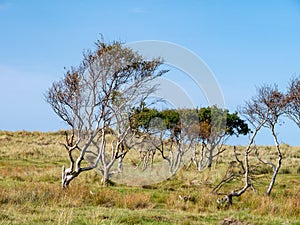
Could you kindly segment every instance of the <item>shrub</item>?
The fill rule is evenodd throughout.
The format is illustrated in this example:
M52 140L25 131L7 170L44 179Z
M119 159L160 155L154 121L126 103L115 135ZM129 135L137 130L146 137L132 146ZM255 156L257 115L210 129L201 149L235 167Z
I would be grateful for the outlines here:
M122 200L121 202L124 208L127 208L132 210L137 209L141 209L148 208L152 206L152 204L150 200L150 196L144 193L130 193L132 194L127 194Z

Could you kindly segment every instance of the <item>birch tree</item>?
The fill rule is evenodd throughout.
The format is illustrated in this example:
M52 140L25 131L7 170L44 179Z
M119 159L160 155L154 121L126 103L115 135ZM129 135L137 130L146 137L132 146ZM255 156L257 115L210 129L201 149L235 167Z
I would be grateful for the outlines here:
M254 110L249 112L248 114L253 121L257 121L264 122L263 125L265 127L270 131L273 137L274 142L277 153L277 162L275 163L270 161L266 161L261 158L256 154L261 162L272 167L273 173L270 183L266 192L267 195L270 195L275 183L282 161L282 155L279 142L278 140L278 136L276 132L276 126L279 122L280 117L284 115L288 102L286 96L278 90L277 86L269 86L265 85L258 89L258 93L256 98L254 102Z
M235 152L236 161L238 162L242 169L244 177L244 186L227 194L219 203L227 202L228 204L232 204L232 198L240 196L251 186L255 191L254 186L250 178L251 172L251 166L249 160L249 156L251 152L256 151L253 153L257 156L258 160L264 164L271 166L273 170L273 173L268 187L265 195L270 195L275 183L282 161L282 155L280 147L278 140L278 136L276 132L276 126L279 122L279 118L285 113L287 102L285 95L278 91L277 86L271 86L265 85L257 89L257 94L250 100L246 102L244 106L240 110L241 114L245 116L254 129L251 135L249 142L244 151L244 159L243 161L238 158L236 151ZM273 137L276 149L277 155L277 162L267 161L261 158L259 154L255 145L255 140L259 131L263 128L267 128L271 133ZM222 183L227 181L230 179L223 178L221 182L214 188L214 191L218 190Z
M67 151L70 164L68 168L63 167L62 172L62 188L68 187L71 181L83 172L97 168L101 173L103 177L103 185L106 186L112 173L111 169L117 160L122 161L133 143L129 143L134 135L129 124L129 118L132 112L132 107L138 107L158 88L150 82L165 73L165 70L158 70L163 61L159 58L147 60L139 54L131 49L126 47L119 42L106 43L102 40L96 42L96 49L93 51L89 50L84 52L81 64L77 67L73 67L65 73L64 77L59 82L54 82L45 95L47 101L58 116L70 127L70 131L66 132L66 139L64 146Z

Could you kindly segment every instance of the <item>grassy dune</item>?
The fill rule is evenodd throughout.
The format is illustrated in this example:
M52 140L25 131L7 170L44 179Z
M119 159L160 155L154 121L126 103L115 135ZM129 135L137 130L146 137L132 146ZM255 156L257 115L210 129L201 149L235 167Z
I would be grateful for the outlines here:
M218 159L219 163L215 169L199 173L192 167L182 170L174 177L158 184L141 187L130 187L123 185L114 185L104 189L100 183L101 178L94 170L81 175L71 183L71 188L65 191L61 190L60 182L62 165L68 165L66 152L59 143L64 141L64 136L62 132L51 133L31 132L8 132L0 131L0 224L154 224L222 224L225 220L230 221L234 224L300 224L300 147L282 146L284 156L283 165L271 196L267 197L263 195L271 176L271 171L264 166L258 166L254 169L257 174L255 182L257 193L248 190L242 197L234 199L234 206L218 209L216 201L220 196L210 194L211 190L223 176L226 170L232 154L231 147L228 147L228 152ZM271 154L273 146L261 146L260 150L266 158L275 158L276 154ZM227 192L241 186L243 181L237 180L223 187L222 192ZM179 196L190 196L187 201L180 200Z

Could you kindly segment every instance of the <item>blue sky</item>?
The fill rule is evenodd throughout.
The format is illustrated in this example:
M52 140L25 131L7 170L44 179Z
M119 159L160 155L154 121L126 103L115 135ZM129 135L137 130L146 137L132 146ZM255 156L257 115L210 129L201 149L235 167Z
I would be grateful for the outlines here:
M0 97L1 101L0 122L0 130L34 130L51 131L66 128L43 99L43 95L52 82L59 79L63 76L65 67L75 66L79 64L84 49L93 48L94 43L101 32L107 41L116 40L124 41L128 43L143 40L161 40L175 43L189 49L199 56L209 67L213 72L222 90L227 108L233 111L245 101L255 94L256 87L268 83L277 83L280 89L284 89L291 77L300 74L300 0L249 1L227 0L205 0L165 1L157 0L145 1L131 0L123 1L119 0L103 1L68 1L0 0ZM279 129L280 141L294 145L300 145L299 140L300 133L298 128L287 120ZM263 133L257 143L271 144L273 140ZM180 80L175 71L169 74L170 79Z

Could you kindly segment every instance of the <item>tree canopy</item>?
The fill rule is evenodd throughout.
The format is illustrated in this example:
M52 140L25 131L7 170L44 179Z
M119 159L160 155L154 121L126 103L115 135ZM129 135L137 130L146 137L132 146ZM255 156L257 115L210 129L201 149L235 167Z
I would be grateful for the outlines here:
M205 107L198 109L182 109L178 110L174 109L169 109L158 111L157 109L145 108L141 110L136 110L131 119L132 125L135 129L146 132L150 129L150 125L154 118L158 118L164 123L157 125L156 129L159 126L172 131L176 134L180 133L184 125L191 127L194 126L198 127L191 130L196 133L200 139L205 140L209 138L213 133L218 131L221 136L227 135L229 136L236 135L236 136L249 134L250 130L246 122L240 118L237 112L231 113L230 114L229 110L217 108L218 107L214 106L210 107Z

